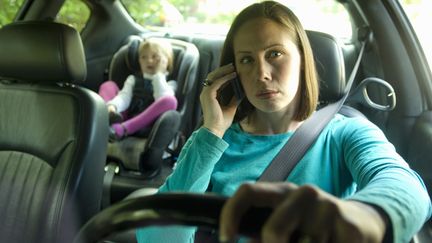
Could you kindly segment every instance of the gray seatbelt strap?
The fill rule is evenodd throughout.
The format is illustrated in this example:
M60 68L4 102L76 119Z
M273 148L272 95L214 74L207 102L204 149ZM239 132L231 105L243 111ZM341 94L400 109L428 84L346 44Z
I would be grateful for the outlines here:
M369 35L365 35L358 57L351 73L347 84L345 88L343 97L336 102L328 105L317 111L298 128L265 170L258 180L259 181L275 182L278 181L285 181L292 170L301 159L309 148L315 141L323 129L340 109L343 105L349 94L359 67Z
M103 181L103 188L101 204L101 208L103 209L111 205L111 187L115 174L119 172L119 167L116 163L112 162L111 162L106 165L104 169L105 173Z

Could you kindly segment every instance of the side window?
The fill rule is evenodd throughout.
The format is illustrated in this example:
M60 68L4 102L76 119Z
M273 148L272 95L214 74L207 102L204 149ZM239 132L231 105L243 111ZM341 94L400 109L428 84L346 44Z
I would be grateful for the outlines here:
M0 0L0 27L1 27L6 24L13 22L14 19L20 7L24 1L25 0Z
M430 24L432 17L431 18L432 10L432 0L403 0L399 2L404 9L404 10L410 20L413 27L422 46L430 67L432 67L432 33L430 30Z
M64 4L60 10L56 18L56 22L58 22L70 25L76 29L80 32L85 26L90 16L90 10L86 4L83 1L79 0L69 0L64 2Z

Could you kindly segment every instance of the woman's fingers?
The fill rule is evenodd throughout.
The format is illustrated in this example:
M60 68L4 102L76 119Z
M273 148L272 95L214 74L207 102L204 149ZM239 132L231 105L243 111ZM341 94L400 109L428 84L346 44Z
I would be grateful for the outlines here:
M221 78L222 77L234 72L235 72L235 69L233 64L231 63L226 65L225 65L218 68L211 72L207 75L207 79L214 81L215 81Z
M226 130L231 124L234 118L235 113L238 105L235 103L231 103L227 106L222 107L219 103L217 99L218 90L220 90L225 83L237 76L233 64L229 64L219 68L208 74L207 78L203 83L204 86L201 93L200 98L201 105L203 113L204 121L204 127L208 128L211 131L217 136L222 137Z
M305 224L307 226L310 220L314 220L314 215L312 215L316 206L316 202L319 195L318 190L310 186L303 186L289 193L284 199L275 209L263 227L261 234L262 241L268 243L285 242L289 242L295 239L295 240L304 239L304 240L311 239L309 236L309 232L304 228Z
M385 231L385 227L380 222L379 216L374 209L367 205L359 202L341 200L327 193L316 187L305 185L289 193L281 203L277 206L268 220L263 227L261 240L266 243L279 242L295 242L303 240L311 242L333 242L337 243L352 242L381 242L383 236Z
M220 220L220 234L221 240L226 241L234 239L238 231L239 224L246 211L253 206L274 208L274 210L264 225L261 232L261 242L265 243L282 242L337 242L381 242L386 229L386 218L380 214L385 214L372 206L360 202L343 200L335 197L314 186L304 185L299 187L289 183L259 183L242 185L232 198L227 201L222 210Z
M258 183L254 184L243 184L237 191L225 204L221 213L220 222L220 240L225 241L232 240L236 236L241 219L247 210L253 206L260 207L274 207L279 204L290 190L294 190L297 186L287 183Z
M219 68L208 74L206 79L204 80L203 85L203 91L207 90L212 92L214 99L217 93L216 92L227 82L237 77L237 74L233 65L232 64L228 64Z

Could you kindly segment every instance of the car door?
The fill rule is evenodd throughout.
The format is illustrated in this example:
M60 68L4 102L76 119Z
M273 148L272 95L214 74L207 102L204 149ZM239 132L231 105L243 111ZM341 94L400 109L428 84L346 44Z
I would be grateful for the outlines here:
M398 151L415 171L422 177L431 196L432 178L432 157L429 153L432 149L432 76L429 62L431 57L430 35L426 24L431 21L432 5L426 1L400 1L383 0L379 1L367 0L351 5L351 9L357 9L363 20L373 30L373 44L371 48L373 53L366 56L363 61L363 72L381 76L394 86L397 96L397 106L395 110L386 114L368 112L368 117L382 128L389 139L395 146ZM430 219L425 225L422 231L415 237L414 242L430 242L432 238L430 231ZM379 91L371 92L379 97Z

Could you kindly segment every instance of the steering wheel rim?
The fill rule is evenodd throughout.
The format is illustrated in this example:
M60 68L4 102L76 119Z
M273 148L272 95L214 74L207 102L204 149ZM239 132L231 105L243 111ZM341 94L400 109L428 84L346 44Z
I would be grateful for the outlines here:
M118 233L126 230L150 226L177 225L206 227L204 228L218 229L219 225L219 215L227 198L222 196L211 194L177 193L162 193L152 195L128 199L121 201L106 208L90 219L80 230L74 241L76 243L84 243L96 242L105 238L113 233ZM250 237L257 237L262 226L271 213L271 209L267 208L252 208L246 212L240 223L239 235Z

